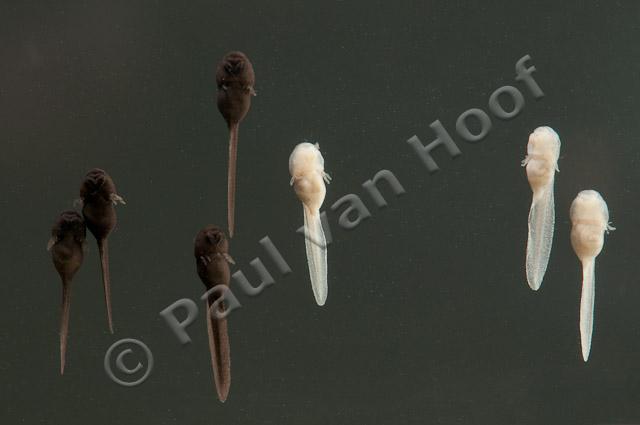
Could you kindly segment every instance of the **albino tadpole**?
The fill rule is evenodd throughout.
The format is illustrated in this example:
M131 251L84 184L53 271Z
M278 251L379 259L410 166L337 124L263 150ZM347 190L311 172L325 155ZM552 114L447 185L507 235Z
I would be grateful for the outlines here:
M326 192L325 182L329 183L331 179L329 175L324 172L324 160L319 149L319 145L304 142L297 145L291 154L289 160L289 169L291 176L290 183L293 187L297 196L303 204L304 222L305 244L312 287L317 304L321 306L325 304L328 292L327 277L327 250L326 241L320 218L320 208L325 198Z
M582 291L580 309L580 326L582 353L584 361L588 360L591 344L593 328L595 284L595 259L602 250L604 241L604 233L615 229L610 225L608 207L601 195L595 190L584 190L579 193L572 203L570 210L570 218L572 223L571 242L574 250L582 264L583 274Z
M528 237L526 257L526 273L529 286L534 290L539 290L546 271L552 245L555 219L554 202L554 184L555 172L559 171L557 163L560 150L560 140L558 135L552 128L544 126L537 128L530 134L527 147L527 154L521 165L526 167L527 177L533 193L528 222Z

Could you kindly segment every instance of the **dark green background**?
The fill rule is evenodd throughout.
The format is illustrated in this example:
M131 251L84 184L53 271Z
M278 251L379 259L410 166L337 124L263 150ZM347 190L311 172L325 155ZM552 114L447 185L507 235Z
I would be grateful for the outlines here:
M640 290L638 256L640 152L637 146L640 129L640 4L636 2L458 2L380 2L101 1L30 3L3 0L0 10L0 98L2 253L0 358L1 424L600 424L640 423ZM239 266L256 283L248 262L260 255L278 282L255 299L239 294L243 307L230 317L233 381L229 400L223 405L215 397L203 316L188 329L194 342L182 348L157 313L179 297L197 298L203 288L196 275L192 249L193 235L207 223L226 225L227 129L215 105L214 68L224 53L235 48L247 53L255 66L257 97L240 131L236 235L230 249ZM74 281L70 341L65 377L58 376L58 330L60 285L45 247L55 215L72 206L85 171L96 166L107 169L128 204L118 208L119 224L111 239L115 336L107 332L97 250L91 238L86 262ZM293 231L302 223L302 209L289 184L287 159L296 142L319 141L331 176L325 207L349 192L361 195L373 216L351 232L337 228L337 214L328 212L335 240L329 251L329 297L325 308L316 307L308 278L303 239ZM521 165L529 133L538 125L550 125L561 135L562 149L556 181L557 228L549 268L541 290L534 294L526 284L524 269L530 190ZM569 242L568 207L578 191L589 187L602 192L617 230L608 236L596 266L596 317L591 359L584 365L580 354L578 324L581 270ZM525 94L526 106L515 120L498 121L482 143L468 144L455 135L455 118L471 106L486 109L490 93L504 84L516 85ZM107 379L102 366L104 353L115 340L128 337L143 339L155 354L155 370L142 386L124 389ZM459 143L464 155L452 161L442 149L435 156L443 170L430 176L405 141L414 134L426 143L435 137L427 125L439 118ZM408 192L402 197L387 196L389 207L378 211L360 185L383 167L394 172ZM515 78L514 62L530 53L544 97L536 102ZM282 278L257 242L268 234L294 270Z

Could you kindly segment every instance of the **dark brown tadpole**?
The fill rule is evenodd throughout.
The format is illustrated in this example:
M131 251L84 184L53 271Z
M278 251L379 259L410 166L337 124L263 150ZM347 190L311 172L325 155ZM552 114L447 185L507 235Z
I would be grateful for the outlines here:
M210 225L199 231L195 239L194 248L198 274L208 291L219 285L229 286L230 280L229 263L234 263L228 252L228 240L224 232L216 226ZM226 308L220 297L220 291L213 291L207 299L207 311L206 318L208 331L210 352L215 384L219 400L224 402L228 395L231 377L230 372L230 349L226 318L219 318L212 316L212 309L216 308L223 313ZM218 299L218 306L214 305Z
M217 98L218 108L226 121L229 129L228 193L228 226L229 236L233 238L234 232L235 197L236 185L236 163L239 125L249 111L251 104L251 97L257 95L254 89L255 81L255 76L252 64L245 54L237 50L226 54L218 65L216 72L216 82L218 91Z
M86 237L85 223L81 215L75 211L64 211L58 218L53 226L47 248L51 253L54 265L62 280L62 310L60 326L60 374L64 374L69 323L70 307L70 286L74 276L81 266L83 261L83 249Z
M113 330L109 266L108 242L107 238L116 225L117 219L114 206L119 202L125 204L123 198L117 194L115 185L112 179L104 170L96 168L89 171L85 177L80 190L80 198L82 205L82 212L87 227L97 240L98 247L101 260L102 275L109 328L112 334Z

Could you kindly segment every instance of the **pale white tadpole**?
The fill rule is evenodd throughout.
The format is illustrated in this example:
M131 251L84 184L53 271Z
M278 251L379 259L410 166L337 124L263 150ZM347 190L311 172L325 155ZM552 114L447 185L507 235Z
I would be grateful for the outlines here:
M605 233L616 229L609 224L609 211L606 203L600 194L593 190L582 190L575 198L570 208L570 217L572 225L571 236L571 243L575 252L582 264L582 271L583 277L580 310L580 328L582 355L585 362L589 359L593 329L595 285L595 259L600 253L603 247Z
M528 238L526 254L526 269L527 281L532 290L536 290L540 288L548 263L552 246L555 220L554 191L555 172L559 171L557 163L559 156L561 143L558 134L549 127L544 126L536 128L530 135L527 146L527 154L521 165L526 168L526 173L533 195L528 220Z
M297 196L303 205L304 221L305 244L311 282L313 291L317 304L321 306L325 304L328 292L327 275L327 250L326 241L320 217L320 209L324 201L326 193L325 182L329 183L331 179L329 175L324 172L324 160L319 149L319 145L305 142L297 145L291 154L289 160L289 169L291 176L290 183L293 187Z

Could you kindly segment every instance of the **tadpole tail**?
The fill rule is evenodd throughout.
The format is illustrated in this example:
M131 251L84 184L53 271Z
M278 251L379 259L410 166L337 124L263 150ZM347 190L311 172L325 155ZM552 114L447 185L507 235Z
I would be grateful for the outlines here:
M528 222L528 239L526 253L526 270L527 282L532 290L537 291L541 286L549 261L553 239L555 221L554 188L552 183L539 198L534 197L531 205Z
M327 273L327 247L326 238L323 229L319 211L312 211L303 205L305 240L305 245L312 288L317 305L322 306L325 304L328 292Z
M70 308L70 283L67 279L63 279L62 307L61 310L60 333L60 374L63 376L66 362L66 354L68 335L69 324Z
M101 262L102 276L103 282L108 323L109 329L112 334L114 333L113 328L112 314L110 281L109 264L108 241L106 238L98 241L98 245Z
M588 361L591 347L593 330L594 312L595 284L595 257L584 261L583 266L583 278L581 298L580 309L580 329L582 354L584 362Z
M239 123L231 123L229 126L229 149L228 172L228 231L230 239L234 235L235 215L235 203L236 181L236 173L237 151Z
M227 323L226 318L220 319L212 316L212 304L211 300L207 300L207 310L206 319L208 332L210 353L215 385L219 400L225 402L229 392L231 379L230 368L230 349L227 328Z

